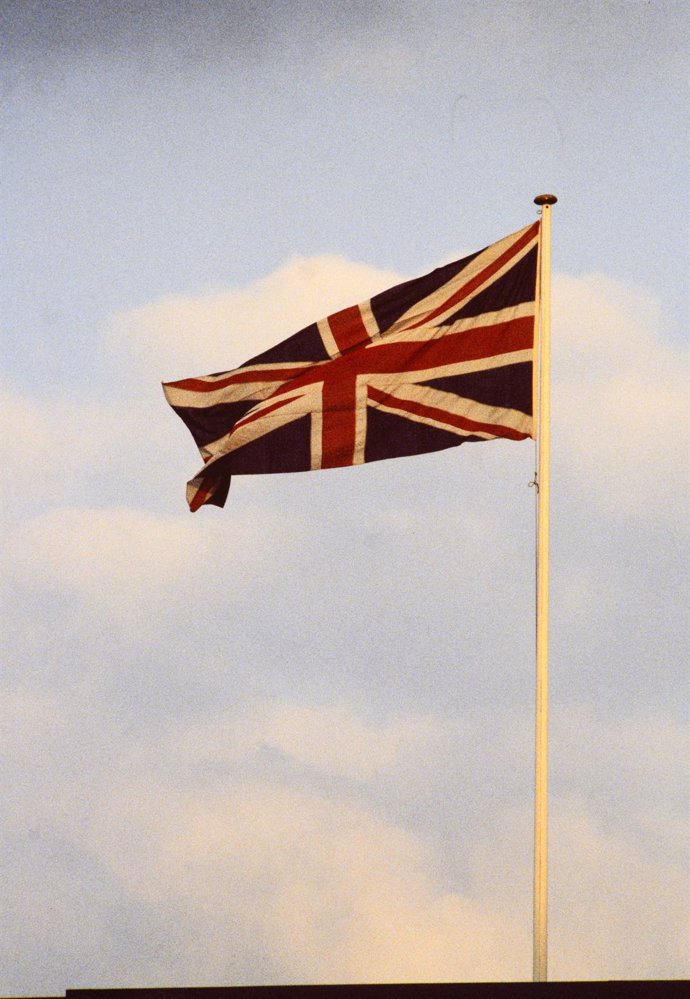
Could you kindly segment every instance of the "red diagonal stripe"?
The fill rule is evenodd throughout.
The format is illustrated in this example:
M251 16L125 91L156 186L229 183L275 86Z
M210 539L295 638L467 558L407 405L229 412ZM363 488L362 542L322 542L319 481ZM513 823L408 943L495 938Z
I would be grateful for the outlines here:
M169 383L165 383L173 387L190 391L201 392L212 392L233 384L254 383L260 383L266 381L286 381L291 378L299 376L314 365L307 364L302 368L273 368L259 371L250 369L245 370L239 369L229 373L227 377L212 382L197 378L191 378Z
M430 419L443 424L472 432L478 431L515 440L522 440L530 436L514 429L497 424L481 423L437 408L408 400L403 400L369 386L368 391L369 397L383 405L388 405L394 409Z
M199 488L189 505L190 511L195 512L211 498L213 494L213 489L206 490Z
M459 303L503 266L533 239L539 227L539 222L535 222L514 244L483 270L452 295L440 306L415 323L404 329L414 329L431 321L448 309Z
M247 425L265 416L269 413L283 407L294 400L296 397L291 395L289 398L279 398L270 405L264 405L258 404L259 408L256 407L248 414L243 418L235 423L231 432L232 433L239 428Z

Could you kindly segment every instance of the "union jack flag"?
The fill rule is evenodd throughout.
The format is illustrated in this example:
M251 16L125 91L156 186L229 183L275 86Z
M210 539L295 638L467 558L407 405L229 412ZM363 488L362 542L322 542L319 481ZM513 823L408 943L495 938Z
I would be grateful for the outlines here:
M224 506L232 475L313 470L351 465L443 449L471 441L505 438L520 440L532 436L533 358L539 220L483 250L383 292L361 304L341 310L305 328L235 370L167 383L163 387L167 400L190 429L205 464L187 486L187 500L192 511L205 504Z

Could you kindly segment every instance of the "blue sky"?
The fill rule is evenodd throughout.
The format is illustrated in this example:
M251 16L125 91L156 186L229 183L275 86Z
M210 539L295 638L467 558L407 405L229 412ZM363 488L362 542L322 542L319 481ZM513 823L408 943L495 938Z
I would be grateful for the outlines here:
M554 978L687 977L687 711L687 381L683 156L687 135L687 12L681 3L400 3L5 3L3 387L5 494L2 853L9 904L3 918L0 986L5 994L60 993L68 987L525 979L530 977L533 642L533 450L531 444L491 444L324 474L235 479L226 509L187 513L183 485L199 464L193 444L162 398L160 381L232 367L319 316L499 238L535 218L534 195L553 190L553 412L551 973Z

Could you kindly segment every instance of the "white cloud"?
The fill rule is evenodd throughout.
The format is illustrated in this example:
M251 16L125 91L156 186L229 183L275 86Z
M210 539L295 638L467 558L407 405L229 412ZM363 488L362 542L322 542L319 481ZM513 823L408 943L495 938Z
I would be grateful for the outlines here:
M433 733L431 720L396 719L382 726L365 725L356 716L336 706L318 709L304 706L294 705L270 708L260 723L264 730L263 740L303 764L329 773L366 781L396 764L404 753L420 749Z
M577 768L581 778L589 779L594 783L595 773L582 770L590 761L593 766L601 767L603 760L608 760L618 780L652 784L657 793L665 793L670 801L674 801L674 791L685 778L687 760L690 755L690 731L672 717L653 709L639 710L634 714L616 718L613 722L608 713L595 710L592 705L578 706L569 705L567 710L560 713L557 720L557 738L564 762L572 766L577 759Z
M224 576L226 591L238 593L250 581L259 562L264 580L281 572L273 557L276 544L284 556L298 544L304 528L298 519L263 510L226 519L193 519L188 513L178 516L165 516L124 508L57 508L21 524L9 536L6 551L9 568L15 581L36 591L59 591L79 594L87 603L116 614L147 611L184 598L191 588L213 587ZM225 573L229 562L232 572Z
M40 824L41 801L50 794L58 777L55 767L62 744L70 739L71 706L64 703L62 699L44 691L20 689L4 689L0 701L0 750L3 760L4 778L7 782L3 795L5 805L3 817L3 832L13 834Z
M175 923L175 938L154 961L143 959L136 970L137 983L155 982L165 966L168 985L193 980L203 984L262 983L272 973L279 982L517 980L529 978L530 932L529 816L522 812L499 817L499 824L477 841L460 840L455 849L472 857L470 882L455 890L453 865L444 865L444 879L433 874L433 853L412 832L379 817L355 801L255 779L187 789L135 775L107 787L76 834L79 848L97 857L109 877L121 886L121 905L145 907L154 923ZM676 977L685 971L682 941L686 916L682 868L668 861L651 859L619 830L604 831L581 805L557 809L552 825L551 910L551 969L553 979ZM254 965L247 980L253 947L268 956L265 964ZM120 969L113 984L132 982L132 973Z
M2 462L4 471L3 500L6 510L21 510L24 505L31 506L35 501L35 493L39 491L53 503L62 501L68 488L67 483L78 467L96 458L94 425L103 424L103 415L100 407L85 404L77 416L76 407L71 418L63 404L43 401L37 402L15 388L4 387L0 401L0 414L3 424L8 430L2 438Z
M173 981L185 976L206 982L232 979L232 946L228 947L228 927L241 927L238 936L249 935L274 958L281 982L448 980L520 976L529 929L521 930L510 908L498 915L490 902L446 892L428 873L429 853L411 834L380 819L353 802L254 781L239 788L196 794L132 784L110 789L87 834L89 843L126 887L129 895L161 910L172 908L186 935L205 939L204 953L171 955Z
M453 840L434 844L389 814L384 795L375 806L342 785L321 792L294 771L289 781L251 768L256 747L273 746L303 766L329 776L373 780L394 768L401 783L448 725L439 719L407 717L376 726L365 722L352 709L257 703L234 724L212 717L207 724L175 722L135 739L83 702L60 712L58 702L24 692L5 707L4 716L36 727L31 747L45 762L13 796L19 803L3 821L14 842L17 859L7 889L15 907L14 926L35 928L29 945L14 933L4 937L2 952L33 959L43 982L53 959L50 941L58 942L60 967L70 967L75 981L110 985L245 984L268 982L506 980L530 977L531 817L528 807L494 809L491 825L473 829L459 822ZM687 972L682 941L687 918L683 856L649 848L635 830L597 820L585 798L573 797L553 801L551 833L551 972L554 979L673 977ZM139 919L157 946L130 948L125 966L113 925L136 926ZM645 764L631 724L612 725L609 743ZM109 753L80 743L84 729L98 730ZM678 744L673 733L658 766L661 771ZM579 728L582 742L592 741L592 724L585 719ZM661 811L651 835L667 834ZM328 729L336 725L345 731L328 746ZM39 904L44 917L31 925L31 907ZM502 746L504 765L512 765L511 745ZM462 807L472 810L477 801L470 795ZM88 937L78 931L81 919L88 923ZM485 798L492 789L479 787L473 793ZM41 883L29 871L40 863ZM364 754L381 758L369 766ZM446 805L435 801L441 819ZM203 761L226 766L197 767Z
M23 519L66 504L84 505L104 499L123 505L135 498L145 507L156 506L164 491L176 488L180 497L180 509L184 507L184 474L180 468L175 479L176 460L175 417L167 409L160 385L154 384L138 397L126 399L119 395L120 386L106 397L86 396L71 399L67 393L54 393L47 398L25 393L15 386L4 386L0 398L0 414L9 430L3 437L1 455L4 471L3 500L7 514L13 518ZM198 453L190 439L188 447L190 478L198 463Z
M690 883L684 862L651 855L619 830L605 830L580 802L564 803L553 818L551 832L552 854L551 878L553 974L558 979L674 978L687 976L688 971L687 941L690 930L690 909L687 902Z
M199 540L189 524L178 517L161 518L136 510L119 509L57 508L23 525L11 541L9 552L16 573L23 582L87 592L95 601L111 600L115 592L127 592L137 601L153 587L168 584L188 572L196 574L199 565L198 556L212 554L212 545L208 544L208 551L198 552Z
M687 351L664 340L659 331L661 320L659 304L652 295L597 274L579 278L557 275L554 282L554 366L553 411L554 465L568 480L568 488L575 488L607 514L672 524L678 528L686 527L687 476L689 465L687 406Z
M204 295L171 297L113 316L107 339L108 346L115 356L132 358L139 374L165 381L233 368L313 322L334 311L364 299L400 281L399 275L332 256L297 258L245 288Z
M361 781L369 781L399 764L406 757L415 757L434 740L435 732L431 718L398 717L379 725L366 724L349 709L337 705L316 707L307 705L265 702L256 704L245 710L240 718L229 715L210 718L185 732L183 746L179 742L179 735L174 736L174 751L179 753L181 749L190 760L213 762L235 760L264 748L276 749L288 759L321 774Z
M98 506L99 491L123 478L128 449L140 442L152 489L164 463L160 442L176 428L157 387L149 401L128 411L119 445L111 442L118 401L90 399L61 405L12 393L7 411L18 419L10 473L17 504L39 484L54 507L11 528L5 552L18 604L14 625L76 635L64 647L78 649L86 631L98 637L102 663L89 663L94 701L73 714L44 687L54 653L47 641L21 665L38 689L13 695L9 757L16 779L9 825L14 836L34 827L75 849L73 877L90 858L111 888L98 885L82 904L87 916L97 910L98 950L110 975L123 966L103 910L138 912L168 940L157 955L140 954L123 985L258 981L522 978L529 976L529 820L493 808L494 828L466 827L455 844L430 843L397 815L401 781L425 791L430 755L446 762L450 741L445 721L408 714L368 722L344 706L280 702L262 670L271 649L283 664L289 653L313 684L323 650L361 672L392 647L400 695L410 681L410 644L434 622L434 656L427 683L444 682L442 662L456 662L478 620L468 608L488 601L486 577L518 564L523 536L491 507L492 483L470 488L459 513L451 476L420 516L415 485L393 501L383 475L355 541L332 529L334 496L340 518L350 493L340 477L309 523L265 503L192 518L182 507L182 484L196 464L177 468L181 515L169 517L123 503ZM613 724L581 713L562 729L559 752L571 760L581 799L554 809L552 970L559 977L638 977L683 974L680 868L661 848L681 843L682 825L666 803L682 746L679 730L659 711ZM672 431L680 416L680 352L660 339L655 300L603 277L555 281L554 377L555 459L574 499L593 498L592 513L679 524L679 464ZM233 365L318 316L389 285L397 277L327 257L291 264L244 291L154 304L114 318L110 346L147 381L184 375ZM102 703L98 670L120 682L146 669L139 660L161 610L173 619L182 602L204 608L198 631L226 625L230 651L251 660L251 694L243 676L225 697L245 697L232 711L194 707L195 721L166 732L154 706L155 739L125 740ZM24 869L12 898L51 911L40 932L69 953L69 934L54 935L50 920L63 920L74 899L49 883L67 876L49 851L38 856L46 874L40 890ZM567 599L588 636L593 603L610 618L620 603L616 565L575 577ZM496 799L509 784L516 738L514 716L494 712ZM628 789L624 816L603 821L592 787L602 788L602 765L622 778ZM487 715L463 704L457 745L473 761ZM356 585L344 571L337 614L331 610L332 562L384 569ZM261 578L258 612L247 622L232 619L232 600ZM102 639L111 627L133 638L134 662L118 662ZM309 652L285 619L309 607L309 626L324 636ZM172 670L191 645L182 635L160 650ZM449 806L436 783L422 800L447 822ZM464 608L459 647L452 628L435 626L451 608ZM360 609L376 602L377 624L371 636L359 634ZM69 602L85 633L50 604L54 595ZM506 611L496 642L516 645ZM480 469L489 448L462 457L465 468ZM415 592L422 583L433 614L423 615ZM448 536L463 538L462 560L448 550ZM199 680L205 665L195 659L184 679ZM163 430L150 419L153 407L170 420ZM365 798L385 783L377 809ZM648 732L654 732L656 757L644 748ZM234 637L250 627L246 649ZM478 801L467 779L468 809ZM74 696L78 668L68 662ZM223 606L204 598L220 592Z

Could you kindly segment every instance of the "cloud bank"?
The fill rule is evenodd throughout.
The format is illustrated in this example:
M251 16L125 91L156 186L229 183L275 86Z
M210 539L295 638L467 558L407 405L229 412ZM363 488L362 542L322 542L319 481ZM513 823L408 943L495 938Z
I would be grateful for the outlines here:
M112 317L103 341L102 365L120 373L111 391L65 401L9 386L6 406L22 418L6 449L10 477L5 601L13 621L3 699L11 924L3 930L2 990L129 985L522 979L529 978L531 731L529 448L479 448L341 473L237 481L226 509L190 517L183 505L183 483L198 461L191 441L164 406L159 380L231 367L320 315L391 285L399 276L333 257L294 260L248 288L160 300ZM683 525L675 428L680 422L682 351L661 338L654 297L600 275L555 279L554 513L569 530L556 538L554 637L552 964L554 978L660 977L684 974L683 819L679 812L683 734L675 716L683 639L668 600L667 654L662 675L652 650L660 648L653 599L658 561L674 566ZM616 543L633 525L639 549L655 551L656 564L637 563L630 581L630 549ZM628 614L630 636L611 638L609 621ZM607 535L607 559L593 558L589 540ZM597 702L607 682L614 692L606 705ZM637 592L649 618L633 614Z

